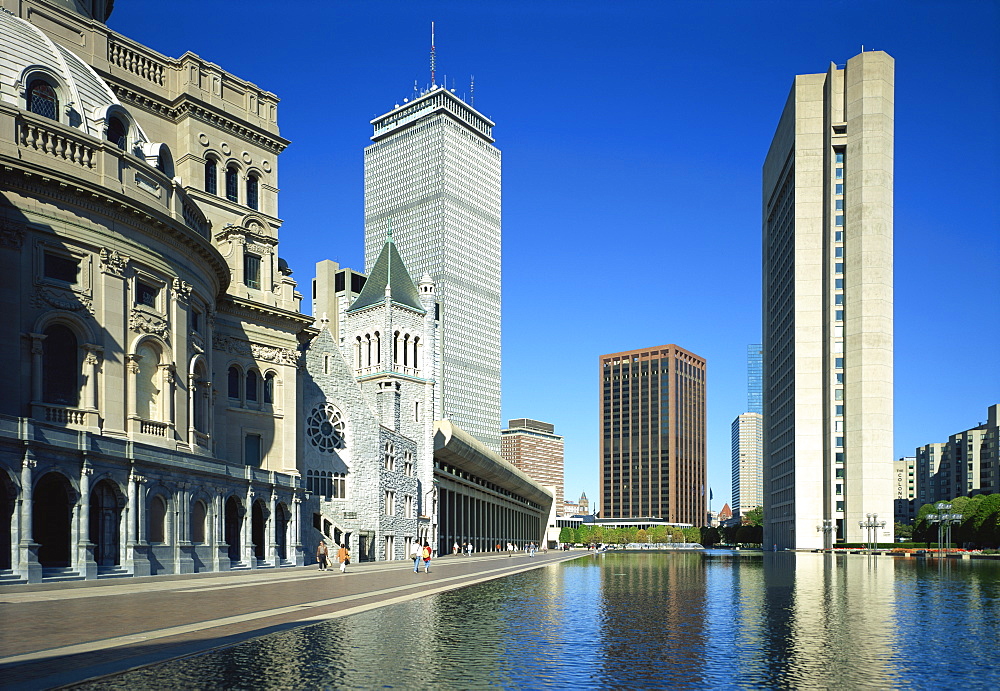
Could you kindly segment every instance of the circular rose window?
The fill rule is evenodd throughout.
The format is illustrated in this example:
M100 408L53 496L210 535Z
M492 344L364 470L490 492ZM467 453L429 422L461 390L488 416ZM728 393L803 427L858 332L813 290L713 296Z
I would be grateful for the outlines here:
M345 426L342 414L331 403L324 403L317 406L307 419L307 432L313 445L325 452L331 452L337 449L345 449Z

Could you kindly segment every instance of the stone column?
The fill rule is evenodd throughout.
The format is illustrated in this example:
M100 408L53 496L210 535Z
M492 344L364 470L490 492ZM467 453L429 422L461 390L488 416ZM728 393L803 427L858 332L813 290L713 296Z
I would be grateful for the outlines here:
M301 540L302 527L301 518L301 507L303 500L299 494L294 494L292 501L292 526L290 527L291 539L290 547L292 551L289 558L297 566L303 566L305 562L305 557Z
M80 523L77 544L78 550L77 559L79 572L89 580L96 579L98 570L95 558L95 545L90 539L90 491L89 482L94 470L85 459L81 469L80 480L80 486L81 498L79 503Z
M268 504L269 515L265 523L265 530L266 554L273 567L279 567L279 558L277 552L277 544L278 540L276 535L277 523L275 519L276 501L275 490L272 485L269 497Z
M19 575L30 583L39 583L42 579L42 568L38 560L38 552L39 544L33 540L33 525L32 521L33 503L33 470L37 464L32 449L26 448L22 462L21 473L21 511L20 518L21 528L18 548L19 554L19 561L18 565Z
M145 512L146 494L143 486L146 482L146 477L133 473L136 516L136 537L133 555L133 576L149 576L151 569L148 553L149 547L146 540Z
M252 570L257 568L257 561L254 552L254 547L252 540L253 501L255 494L252 487L248 487L240 528L241 553L244 562L248 564ZM248 474L252 474L252 468L247 467Z
M171 427L176 428L176 405L175 400L176 378L175 376L176 368L173 363L166 363L158 366L160 372L164 402L164 422L167 422Z
M176 495L176 517L175 546L176 573L186 574L195 572L193 551L195 549L190 540L191 533L190 528L191 495L190 484L182 483Z

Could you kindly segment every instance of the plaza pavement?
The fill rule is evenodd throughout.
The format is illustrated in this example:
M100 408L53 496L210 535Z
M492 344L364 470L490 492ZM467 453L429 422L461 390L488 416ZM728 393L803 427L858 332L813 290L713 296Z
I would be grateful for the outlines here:
M587 555L579 550L535 555L479 554L471 556L447 556L433 560L430 574L412 572L412 561L376 562L351 565L345 575L336 570L320 572L315 565L306 567L33 585L0 585L0 689L42 689L65 685L162 661L235 644L254 637L353 614Z

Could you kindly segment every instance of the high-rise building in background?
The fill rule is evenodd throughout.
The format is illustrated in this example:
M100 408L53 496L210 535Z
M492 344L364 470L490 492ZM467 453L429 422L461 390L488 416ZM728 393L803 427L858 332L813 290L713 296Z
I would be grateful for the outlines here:
M952 434L946 443L930 443L917 448L915 452L916 510L924 504L945 501L975 493L995 493L997 489L997 470L998 451L1000 403L988 407L986 421L972 428Z
M492 136L494 123L442 86L432 86L429 90L372 121L374 142L365 149L365 266L369 272L390 229L402 258L415 277L429 275L437 286L440 352L435 417L448 418L499 454L500 449L501 379L501 156Z
M872 50L851 58L843 68L832 64L825 73L796 76L763 167L763 231L764 461L765 543L794 548L824 547L824 520L835 526L834 539L861 543L867 534L858 524L873 512L888 521L878 540L891 539L893 448L893 197L894 61L887 53Z
M706 360L675 345L665 345L600 356L600 374L602 398L602 472L600 483L601 518L658 518L668 522L704 525L707 514L706 460Z
M501 456L541 485L555 489L555 510L561 514L564 504L564 441L562 436L555 434L553 424L523 418L510 420L507 429L501 430Z
M763 436L763 415L755 412L748 412L740 415L733 421L731 429L732 475L732 503L733 511L740 516L746 516L749 511L763 505L762 466Z
M734 419L731 429L732 509L736 516L745 516L750 510L763 505L762 469L763 455L762 376L762 357L763 353L761 344L749 344L747 348L747 412Z
M747 412L763 414L763 348L762 344L749 344L747 348Z
M894 463L894 521L906 524L911 523L915 517L916 511L915 501L916 495L916 460L914 456L898 458Z

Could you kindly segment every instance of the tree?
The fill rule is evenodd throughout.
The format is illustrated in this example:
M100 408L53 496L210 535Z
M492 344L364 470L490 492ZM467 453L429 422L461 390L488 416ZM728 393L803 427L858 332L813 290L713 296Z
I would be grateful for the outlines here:
M573 529L565 525L559 532L559 543L573 543L575 538Z
M897 521L894 525L894 536L897 541L901 538L910 539L913 537L913 526L908 524L901 523Z
M643 543L649 543L649 536L648 532L644 529L639 529L636 534L636 542Z
M715 527L704 527L700 529L700 538L699 542L706 547L710 547L716 544L720 541L721 537L719 529Z
M748 525L738 526L735 536L735 542L738 544L749 544L752 542L753 534L753 528Z
M701 532L700 528L694 527L686 527L681 529L681 530L685 543L695 543L699 542L701 536Z
M759 506L747 512L744 518L746 523L751 526L763 526L763 508Z

